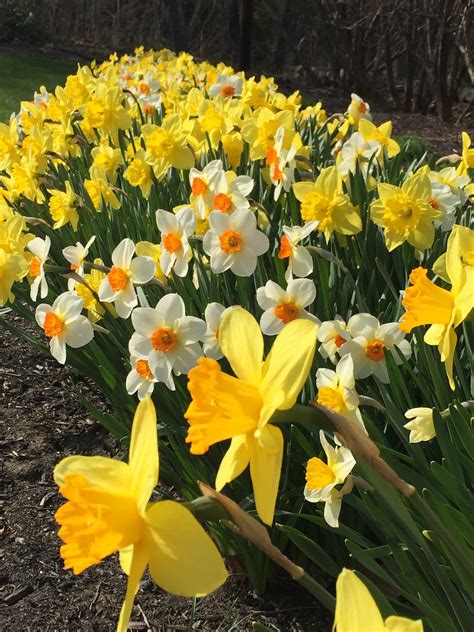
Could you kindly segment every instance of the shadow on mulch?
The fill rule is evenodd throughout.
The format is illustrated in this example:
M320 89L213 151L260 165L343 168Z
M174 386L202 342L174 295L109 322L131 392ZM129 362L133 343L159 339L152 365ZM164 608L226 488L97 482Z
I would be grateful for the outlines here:
M7 632L106 632L114 630L125 591L125 577L119 568L116 555L78 576L62 568L54 513L62 501L52 478L53 466L63 457L76 452L87 455L99 454L121 459L124 450L82 407L72 389L72 384L99 407L105 407L92 385L52 359L41 354L0 325L0 418L2 429L0 444L2 454L0 499L4 507L0 530L4 543L0 556L0 629ZM264 600L254 594L245 579L234 574L222 588L205 599L198 600L192 620L193 600L167 595L146 576L137 596L130 629L148 631L194 630L227 632L252 630L251 621L258 621L273 630L284 632L329 631L331 624L329 615L300 587L287 581L276 582ZM31 327L10 313L17 325Z

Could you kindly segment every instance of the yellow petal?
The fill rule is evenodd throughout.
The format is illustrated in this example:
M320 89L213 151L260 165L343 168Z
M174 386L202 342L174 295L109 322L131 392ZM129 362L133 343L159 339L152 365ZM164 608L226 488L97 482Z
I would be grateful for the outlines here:
M296 319L286 325L278 335L265 362L263 370L263 377L260 388L261 395L265 403L275 389L281 389L284 394L284 400L277 407L282 410L292 407L306 380L312 364L315 350L318 326L313 322L303 319Z
M134 544L122 548L119 552L119 560L120 566L123 572L129 576L133 557Z
M300 182L293 184L293 191L295 196L298 201L302 202L307 194L312 192L315 190L315 186L313 182Z
M423 624L421 620L412 620L404 617L396 616L389 616L385 622L385 629L391 632L423 632Z
M374 600L366 586L356 575L353 571L344 568L338 577L336 584L336 604L334 628L339 632L382 632L385 628L383 620L379 610Z
M263 356L263 338L259 325L253 316L241 307L236 307L229 310L222 319L219 331L219 342L223 353L229 361L232 368L237 377L253 384L259 384L261 379L261 372Z
M331 200L338 192L342 191L342 179L336 166L330 166L322 169L316 181L316 188Z
M156 413L154 405L149 396L138 404L135 414L132 429L129 456L129 466L131 471L133 491L137 499L137 506L139 511L144 511L154 488L158 481L158 471L159 467L158 454Z
M188 597L205 595L213 591L223 584L227 577L226 568L217 548L210 537L192 514L179 503L172 501L163 501L153 504L147 511L149 550L149 570L154 581L163 589L174 594Z
M65 476L72 473L82 475L88 482L90 486L102 489L111 489L118 493L125 491L129 494L131 483L131 475L129 467L126 463L105 457L97 456L88 456L72 455L61 460L56 466L54 470L54 480L59 487L63 486L65 482Z
M239 435L232 438L231 443L221 462L216 478L216 488L218 492L227 484L239 476L247 467L250 459L249 448L247 444L247 435Z
M254 493L256 509L261 520L268 525L272 525L274 514L280 477L284 445L283 434L279 428L270 424L263 428L258 439L252 438L252 449L250 459L250 471Z
M130 618L136 593L137 593L141 579L145 570L148 560L148 554L147 547L141 543L134 546L132 559L130 564L126 595L121 610L116 632L127 632Z

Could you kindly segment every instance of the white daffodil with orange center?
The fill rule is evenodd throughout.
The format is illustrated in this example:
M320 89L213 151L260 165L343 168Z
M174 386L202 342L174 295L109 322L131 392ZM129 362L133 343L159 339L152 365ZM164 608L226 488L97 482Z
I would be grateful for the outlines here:
M317 221L316 231L324 234L327 243L333 232L348 235L354 235L361 231L362 227L361 219L358 210L352 203L348 194L344 192L342 177L335 165L322 169L315 182L304 181L293 184L293 190L297 200L301 202L301 216L304 222Z
M117 632L127 632L134 599L147 566L153 580L163 589L177 595L189 597L204 596L219 587L227 578L226 569L215 545L191 513L179 503L169 500L150 503L150 497L158 482L159 467L156 413L151 399L147 398L138 405L133 422L128 463L104 457L75 455L65 458L55 467L54 478L60 492L68 501L57 510L55 517L61 528L58 535L64 542L60 551L66 569L72 569L75 575L80 573L118 551L122 570L128 575L127 591L117 626Z
M216 479L216 488L220 490L244 471L249 465L257 511L262 521L270 526L273 520L279 484L284 444L282 430L269 422L275 410L288 410L293 406L306 380L312 364L315 349L317 328L312 321L300 319L288 324L277 337L267 358L263 359L263 338L258 324L252 315L239 307L234 307L224 315L219 331L219 341L223 353L229 362L236 377L223 373L219 364L210 358L200 358L197 367L190 371L188 388L193 399L185 414L189 427L186 442L190 443L192 454L205 454L211 445L231 438L231 443L220 465Z
M376 603L365 584L358 578L354 571L344 568L338 577L336 584L336 602L335 617L333 629L336 632L423 632L423 624L421 620L412 620L402 616L391 615L384 620Z
M154 385L157 381L151 370L147 360L131 354L130 361L132 369L128 374L126 380L126 389L129 394L137 393L138 397L140 401L153 394Z
M187 207L183 207L176 214L161 210L156 211L156 219L157 225L161 233L161 243L160 268L165 276L169 276L172 270L178 276L183 277L187 275L189 262L192 257L192 251L188 239L194 232L196 227L196 218L191 208Z
M27 247L33 256L30 262L28 274L33 280L30 289L30 300L37 301L38 291L40 294L40 298L44 299L48 293L48 285L44 271L44 265L47 259L48 259L51 242L49 236L45 236L44 240L39 237L36 237L27 243Z
M347 325L341 316L336 315L335 320L322 322L318 332L318 341L320 342L319 351L323 358L329 358L333 364L337 364L337 357L336 355L343 344L352 338L352 337L348 330Z
M243 82L243 78L237 75L231 75L221 74L217 77L217 81L209 89L209 96L213 98L221 96L224 99L242 96Z
M329 525L335 528L339 527L339 517L341 509L343 496L351 491L352 487L348 477L356 463L351 451L343 446L332 447L326 439L325 433L320 430L320 441L327 459L327 463L317 457L313 457L308 461L306 471L306 485L304 491L304 498L311 503L324 502L324 518ZM345 483L339 490L335 487Z
M278 256L280 260L288 260L288 267L285 274L285 278L288 282L293 276L300 277L305 277L312 273L313 267L313 260L311 255L307 248L299 244L314 231L317 226L317 221L310 221L302 227L298 226L283 226L283 234L281 238Z
M178 294L168 294L159 300L155 308L136 308L132 314L132 321L135 331L129 343L129 349L131 354L147 360L150 370L157 381L164 382L170 388L174 390L174 383L172 377L172 370L176 375L187 374L192 367L196 365L197 360L202 354L202 349L199 343L204 337L206 330L206 323L201 319L191 316L186 316L184 301Z
M304 309L313 303L316 297L316 288L314 282L308 279L293 279L288 282L286 291L282 289L278 284L270 280L262 287L257 289L256 299L259 305L264 311L260 319L260 324L262 331L265 335L277 335L285 325L294 320L303 318L311 320L319 326L320 322L318 318Z
M374 374L382 383L389 383L389 378L386 365L385 355L387 351L392 351L392 355L396 364L403 364L403 358L408 359L412 352L410 343L404 339L405 334L400 328L400 323L389 323L381 325L375 317L366 313L361 313L350 318L347 325L347 329L352 338L339 347L340 356L350 354L353 360L355 377L362 379ZM402 353L401 358L396 349Z
M211 209L215 211L219 211L226 214L230 214L240 209L249 209L250 204L247 198L250 194L254 186L254 180L249 176L244 175L236 177L234 172L229 172L219 171L212 183L213 200Z
M70 264L71 270L81 276L84 274L84 262L89 252L89 250L96 237L92 236L84 247L80 242L76 242L76 246L69 246L63 249L62 253L65 258ZM71 292L76 288L77 281L73 279L68 279L68 288Z
M134 258L135 244L131 239L125 238L114 250L111 257L113 264L105 279L101 283L98 293L99 299L103 302L114 302L117 313L122 318L128 318L132 310L138 303L134 284L145 284L153 278L155 270L155 263L152 258L138 256Z
M318 390L317 397L317 403L323 406L341 414L352 421L359 424L365 431L365 427L359 409L359 398L355 388L354 367L351 355L346 355L337 363L335 371L324 368L318 369L316 376L316 385Z
M269 247L269 240L265 234L257 230L255 216L250 210L240 209L229 215L215 211L210 214L209 218L210 230L206 232L203 242L203 249L210 258L210 264L212 272L221 273L229 269L238 276L250 276L255 270L257 263L257 257L265 253Z
M431 325L424 335L424 341L430 345L437 345L452 389L455 388L453 373L454 356L457 339L455 328L468 317L474 306L474 231L464 226L455 225L448 239L446 256L440 258L435 264L436 272L451 283L450 290L444 289L429 280L426 269L420 267L412 271L410 278L411 285L406 290L402 303L406 311L403 315L400 327L404 332L410 332L416 326Z
M351 97L351 102L348 108L347 113L349 120L355 127L357 129L361 119L366 119L370 121L372 120L372 116L370 112L370 107L368 103L363 101L363 99L358 95L352 92Z
M301 147L301 140L298 133L295 133L295 139L297 138L299 142L292 143L289 149L284 149L283 146L286 131L284 126L280 126L275 136L275 144L267 149L266 163L269 168L269 176L271 181L274 186L274 200L277 201L282 191L289 192L295 180L294 173L296 166L295 156L299 147Z
M82 299L72 292L65 292L57 297L52 306L45 304L40 304L36 309L35 317L38 324L44 331L45 335L50 339L50 352L59 363L64 364L66 359L66 345L76 349L89 343L92 339L94 334L92 326L89 320L81 314L84 305Z
M201 220L206 219L208 214L213 208L215 193L213 185L214 181L222 170L222 160L213 160L205 166L202 172L193 167L189 173L189 181L191 188L191 195L190 202L196 209Z

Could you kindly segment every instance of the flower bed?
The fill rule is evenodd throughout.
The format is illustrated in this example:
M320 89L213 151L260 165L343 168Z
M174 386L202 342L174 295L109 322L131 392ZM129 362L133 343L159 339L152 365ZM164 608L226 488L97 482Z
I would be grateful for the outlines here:
M354 94L345 114L328 116L320 103L303 108L300 95L283 96L271 78L247 78L224 65L196 64L189 55L138 50L132 55L81 68L51 95L42 88L0 132L0 301L37 322L53 357L90 377L107 397L115 414L108 416L78 394L98 420L119 439L130 443L129 465L105 458L72 456L58 463L54 477L67 501L57 513L65 565L78 573L118 550L129 584L118 627L125 630L135 592L145 567L160 586L179 595L205 595L221 584L227 575L221 556L238 553L255 588L262 592L279 564L335 613L339 630L348 630L347 613L370 611L375 622L396 613L415 629L469 629L471 574L469 485L472 471L469 315L473 307L473 232L468 226L474 149L464 132L462 151L438 167L422 156L413 161L391 136L391 123L373 125L369 105ZM170 498L147 504L158 479L157 410L161 477L187 504ZM377 601L380 612L358 577L342 567L355 567ZM337 577L338 606L325 581ZM317 582L310 574L315 564L327 579Z

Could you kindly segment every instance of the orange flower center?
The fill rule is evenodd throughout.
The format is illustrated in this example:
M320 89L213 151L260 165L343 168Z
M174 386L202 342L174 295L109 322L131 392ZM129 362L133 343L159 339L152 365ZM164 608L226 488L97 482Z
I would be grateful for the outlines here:
M228 194L220 193L215 196L214 201L214 208L222 212L227 213L231 209L232 205L232 201Z
M230 85L226 85L221 88L221 95L224 97L233 97L235 93L235 89L234 86Z
M283 176L283 174L279 167L277 162L275 162L273 168L273 179L278 181L282 180Z
M192 193L194 196L198 196L204 194L208 188L206 182L200 178L196 176L193 180L192 185Z
M35 277L39 275L41 270L41 262L39 258L35 256L31 259L29 271L30 276Z
M135 365L135 369L140 376L146 379L148 379L152 377L152 373L149 367L148 361L144 359L140 359L136 361Z
M283 235L281 238L280 247L278 254L278 258L281 259L289 258L291 255L292 251L292 247L289 240L286 236L287 235Z
M266 161L267 165L269 165L274 164L277 160L277 153L274 147L275 146L269 146L267 150Z
M64 321L58 316L53 312L51 311L46 314L43 327L45 332L46 336L51 337L57 336L61 334L65 327Z
M221 249L225 252L229 254L235 253L240 251L242 247L242 239L241 234L237 232L232 230L224 231L220 236L220 243Z
M148 84L144 83L140 83L139 86L139 90L141 94L149 94L150 92L150 88Z
M334 341L337 348L341 347L346 341L343 337L338 334L335 339Z
M174 232L170 232L163 236L163 245L166 250L170 253L174 253L181 248L182 244L180 236Z
M293 302L279 303L274 309L275 316L281 320L285 324L297 318L299 310Z
M437 210L441 209L440 208L440 205L438 201L433 197L430 197L429 204L430 202L431 207Z
M79 269L79 265L75 264L70 264L70 269L73 270L77 270Z
M151 104L145 104L142 109L145 115L152 115L155 109L155 107Z
M384 346L382 342L374 340L368 343L366 350L366 356L371 360L378 362L384 359Z
M107 276L108 280L113 291L117 292L125 289L129 281L128 274L121 268L113 266Z
M367 107L365 103L363 102L361 102L358 107L360 113L363 114L367 111Z
M175 348L177 343L177 337L175 333L171 328L167 327L159 327L152 333L151 338L152 345L155 350L165 353L167 353Z

